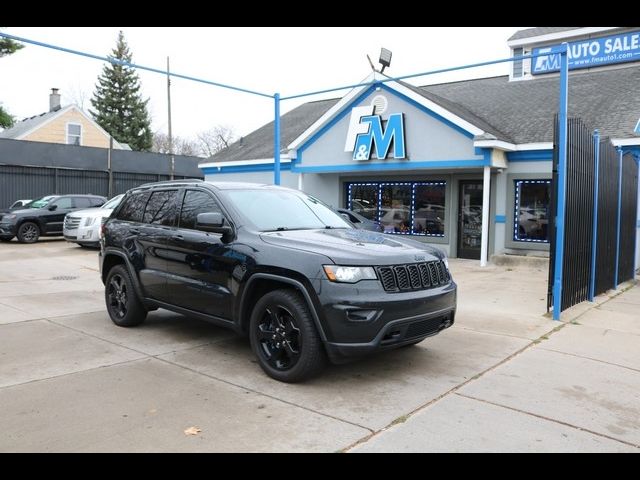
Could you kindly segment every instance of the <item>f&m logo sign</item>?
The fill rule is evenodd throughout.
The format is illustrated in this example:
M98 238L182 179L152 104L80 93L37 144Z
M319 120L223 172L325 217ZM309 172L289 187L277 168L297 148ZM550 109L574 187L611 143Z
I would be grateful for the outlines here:
M353 159L359 161L369 160L374 147L377 159L386 159L393 144L393 158L401 159L406 157L403 113L390 114L384 129L381 117L373 114L374 105L356 107L352 109L345 145L344 152L353 152Z

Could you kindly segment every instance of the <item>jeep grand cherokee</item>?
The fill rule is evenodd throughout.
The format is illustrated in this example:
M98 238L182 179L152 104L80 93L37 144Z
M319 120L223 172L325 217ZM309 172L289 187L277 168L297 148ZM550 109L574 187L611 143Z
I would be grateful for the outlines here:
M260 365L269 376L284 382L302 381L320 372L327 358L335 364L378 350L415 344L453 324L456 306L456 289L445 257L440 250L410 239L357 229L317 199L298 191L270 185L181 181L145 185L130 191L103 226L100 260L107 309L115 325L130 327L142 323L150 309L163 308L207 320L247 335Z

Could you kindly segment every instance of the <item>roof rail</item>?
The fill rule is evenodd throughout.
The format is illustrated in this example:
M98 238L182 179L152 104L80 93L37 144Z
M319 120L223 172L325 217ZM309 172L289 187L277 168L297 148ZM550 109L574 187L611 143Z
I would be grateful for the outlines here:
M203 182L205 181L201 179L197 179L188 179L172 180L157 182L146 183L135 188L153 186L169 185L190 184Z

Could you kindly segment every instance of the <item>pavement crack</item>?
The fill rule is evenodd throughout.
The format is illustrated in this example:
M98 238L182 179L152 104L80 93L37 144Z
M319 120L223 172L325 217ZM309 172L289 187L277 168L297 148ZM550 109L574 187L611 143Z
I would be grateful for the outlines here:
M498 403L476 397L466 394L455 392L455 395L472 400L509 410L544 420L565 426L577 430L589 433L593 435L615 441L640 450L640 445L614 437L566 422L542 415L523 410Z
M542 341L543 336L546 340L550 334L551 335L559 331L568 324L562 323L537 339L530 342L505 358L468 379L418 407L394 420L386 426L381 429L377 430L342 449L341 452L347 452L360 445L365 443L376 436L391 428L399 423L403 423L419 412L429 407L447 396L457 392L460 389L511 360Z
M253 388L247 387L243 385L209 374L197 370L166 359L159 356L153 356L155 359L180 368L205 377L248 391L297 408L325 417L363 429L368 431L374 433L374 430L366 426L323 412L301 405L277 397Z
M578 354L566 352L550 348L543 347L539 347L540 349L556 353L574 357L588 360L612 366L626 369L635 372L640 373L640 369L627 366L616 363L610 362L603 360Z

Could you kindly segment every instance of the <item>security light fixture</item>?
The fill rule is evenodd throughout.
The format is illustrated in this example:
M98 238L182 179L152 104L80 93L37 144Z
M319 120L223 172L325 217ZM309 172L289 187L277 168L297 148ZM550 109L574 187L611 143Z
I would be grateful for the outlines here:
M385 48L381 48L379 62L382 66L380 73L383 73L385 68L389 66L390 66L392 56L392 52L389 50Z

